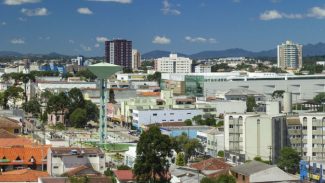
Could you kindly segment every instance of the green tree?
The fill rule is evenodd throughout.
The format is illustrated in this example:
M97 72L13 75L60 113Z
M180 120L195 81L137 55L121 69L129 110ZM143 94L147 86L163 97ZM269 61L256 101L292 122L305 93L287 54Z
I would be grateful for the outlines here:
M189 119L188 119L183 122L187 125L185 126L192 126L192 121Z
M113 89L111 87L109 90L109 103L113 103L113 104L117 103L115 100L115 94Z
M217 183L217 179L212 177L213 178L207 177L203 177L200 182L201 183Z
M86 99L84 108L87 112L87 119L88 121L92 120L94 121L98 121L99 111L99 110L96 104L95 104L88 100L87 101Z
M256 107L256 103L255 98L254 96L248 96L246 100L246 101L247 112L253 112L254 111L254 107Z
M185 156L183 152L179 152L177 155L176 160L176 165L180 166L184 166L185 164Z
M7 103L7 101L12 100L14 105L15 107L16 105L17 100L23 99L23 94L24 90L21 87L11 86L6 89L4 93L5 103Z
M70 114L69 119L72 125L73 126L79 128L81 128L85 126L87 122L87 113L85 109L78 108L76 109Z
M220 152L219 150L217 155L220 157L224 157L224 151L221 150Z
M68 93L69 103L69 110L72 112L73 111L77 108L83 108L85 105L85 101L82 93L80 89L76 88L72 88Z
M37 99L35 98L33 98L27 102L23 103L22 108L23 106L24 111L28 113L31 113L32 115L37 117L41 112L41 106Z
M85 70L81 70L76 73L76 76L80 77L84 77L86 80L90 81L94 81L97 77L97 76L93 74L90 70L86 69Z
M299 163L301 159L299 154L295 149L288 147L284 147L280 152L280 156L278 160L277 165L283 170L289 173L295 174L299 169Z
M22 74L20 75L20 79L24 84L24 92L25 104L28 100L27 93L27 84L29 81L34 82L35 80L35 75L28 73L30 74Z
M117 170L131 170L131 168L129 166L125 165L119 165L118 167L117 165Z
M277 90L272 93L272 98L274 99L279 98L283 98L283 95L285 91L283 90Z
M229 175L220 175L217 179L217 183L236 183L236 180L233 176Z
M170 166L167 158L172 156L171 142L170 138L166 135L161 134L160 129L156 126L152 126L146 131L141 134L137 147L136 152L137 156L135 160L134 170L133 171L138 181L149 181L158 182L156 181L166 182L168 181L166 176L168 172Z
M89 182L89 178L86 176L70 176L69 178L69 182L72 183L88 183Z
M52 92L46 89L45 91L41 93L41 102L43 103L47 103L50 97L53 95Z
M0 106L4 107L2 108L7 108L5 107L6 105L5 100L5 96L4 92L0 92Z
M172 147L177 153L184 152L185 160L186 163L190 157L196 154L197 151L202 151L203 149L203 147L201 143L196 139L188 139L190 138L186 135L188 134L183 133L182 135L175 137L171 137Z
M325 102L325 92L320 92L322 93L317 94L313 99L316 103L321 104L324 102Z
M65 120L66 110L68 110L70 102L70 98L65 93L61 92L61 93L53 95L50 97L47 103L46 111L50 113L54 112L56 116L59 113L57 112L61 112L62 115L64 115L64 119L63 122L65 125Z

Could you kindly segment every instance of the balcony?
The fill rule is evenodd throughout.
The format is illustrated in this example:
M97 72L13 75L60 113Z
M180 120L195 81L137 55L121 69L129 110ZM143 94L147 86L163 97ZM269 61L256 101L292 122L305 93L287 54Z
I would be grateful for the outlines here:
M238 133L242 134L243 133L243 129L241 128L237 129L239 128L229 128L229 133Z
M230 143L231 142L243 142L243 137L238 137L240 138L231 136L229 138Z
M325 142L325 139L318 138L320 139L312 139L313 144L314 143L321 144L324 142Z

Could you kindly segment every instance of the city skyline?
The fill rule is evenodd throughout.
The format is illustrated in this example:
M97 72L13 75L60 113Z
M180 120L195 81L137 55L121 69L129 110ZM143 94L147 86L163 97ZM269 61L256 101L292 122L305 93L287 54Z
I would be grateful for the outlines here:
M121 38L133 41L133 47L143 53L155 50L163 50L180 52L190 54L204 50L220 50L232 48L242 48L247 50L258 51L272 49L277 45L288 39L301 44L325 42L325 38L321 38L325 31L325 25L321 23L325 20L325 2L313 1L307 1L296 3L292 0L222 0L218 1L206 0L190 0L186 1L178 0L161 0L157 1L141 0L85 0L67 1L59 0L55 1L43 0L0 0L0 29L1 51L16 51L24 53L45 53L56 52L69 55L104 56L104 41Z

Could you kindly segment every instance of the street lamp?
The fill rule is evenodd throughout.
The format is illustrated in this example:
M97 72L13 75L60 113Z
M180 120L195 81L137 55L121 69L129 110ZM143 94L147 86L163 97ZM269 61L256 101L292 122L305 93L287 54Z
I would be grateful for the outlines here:
M101 63L100 63L88 66L88 69L95 75L96 75L100 82L99 89L100 87L100 113L99 117L100 121L99 126L99 133L100 143L104 143L106 138L107 138L107 117L106 113L107 113L106 109L107 103L107 79L111 76L117 72L122 70L122 67L117 65L116 65L103 62Z

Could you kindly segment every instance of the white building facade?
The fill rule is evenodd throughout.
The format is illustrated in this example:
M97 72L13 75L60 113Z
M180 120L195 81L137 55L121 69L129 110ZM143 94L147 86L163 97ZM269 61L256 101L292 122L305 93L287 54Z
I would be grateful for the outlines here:
M132 122L135 127L140 128L144 125L155 124L155 123L176 122L183 122L187 119L191 119L195 116L203 114L203 110L197 109L158 109L154 110L133 110L132 118L133 120Z
M156 60L155 61L155 67L156 71L164 73L189 73L191 72L192 60L188 58L182 57L178 57L177 54L170 54L170 56L169 57L165 57L159 58Z
M53 147L48 150L47 157L47 170L50 176L60 176L65 173L78 167L82 166L86 166L92 169L101 173L104 173L105 169L105 155L100 149L94 148L81 148L61 147Z
M196 66L195 67L195 73L211 73L211 67L213 66L206 64L200 64Z

